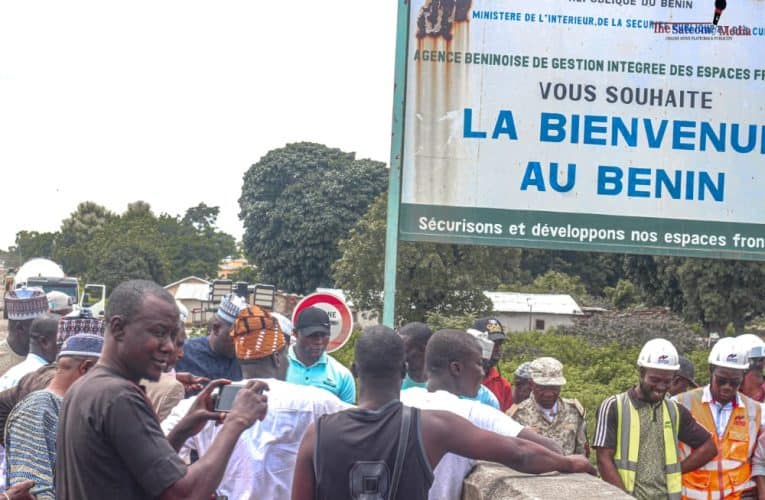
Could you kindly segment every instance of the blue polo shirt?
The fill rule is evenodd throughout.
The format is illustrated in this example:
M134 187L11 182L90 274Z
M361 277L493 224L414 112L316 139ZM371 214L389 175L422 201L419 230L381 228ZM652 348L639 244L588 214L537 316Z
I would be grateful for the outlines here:
M314 386L324 389L334 394L343 401L351 404L355 403L356 393L355 381L350 371L344 366L325 352L320 357L318 361L312 365L307 367L298 359L294 351L294 346L290 346L288 351L289 365L286 381L294 384Z
M465 399L479 402L486 405L490 406L500 411L500 406L498 400L494 394L485 386L481 385L475 398L471 398L463 396L460 396L460 399Z
M401 391L414 387L427 388L427 381L423 382L418 382L410 378L407 373L402 381Z

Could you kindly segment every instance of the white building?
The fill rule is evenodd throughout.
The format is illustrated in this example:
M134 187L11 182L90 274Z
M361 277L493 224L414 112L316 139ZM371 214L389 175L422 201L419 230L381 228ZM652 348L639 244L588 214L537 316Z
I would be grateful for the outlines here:
M198 323L204 323L207 319L205 313L209 302L210 282L201 278L194 276L189 276L164 287L172 295L187 308L189 312L189 316L186 322L187 324Z
M502 324L506 331L544 331L553 327L573 324L574 318L584 316L582 310L570 295L556 294L545 294L485 291L484 295L490 299L493 305L492 313Z

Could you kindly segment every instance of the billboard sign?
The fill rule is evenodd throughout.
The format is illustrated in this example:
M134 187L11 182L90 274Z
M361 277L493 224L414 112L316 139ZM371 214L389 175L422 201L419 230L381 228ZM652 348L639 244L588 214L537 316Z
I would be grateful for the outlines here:
M546 248L765 260L765 57L765 3L757 1L730 2L724 10L715 9L715 0L539 0L532 2L501 0L410 1L406 56L406 79L401 172L400 239L410 240Z

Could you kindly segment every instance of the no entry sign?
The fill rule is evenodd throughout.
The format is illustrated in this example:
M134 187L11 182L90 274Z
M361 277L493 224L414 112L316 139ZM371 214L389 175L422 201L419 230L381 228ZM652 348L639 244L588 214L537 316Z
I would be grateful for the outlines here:
M310 307L317 307L327 312L330 320L331 330L329 343L327 348L327 352L333 352L343 347L350 337L353 327L353 320L351 312L349 308L342 299L331 293L322 292L312 294L305 297L298 303L293 312L292 319L293 324L296 324L298 314L304 309Z

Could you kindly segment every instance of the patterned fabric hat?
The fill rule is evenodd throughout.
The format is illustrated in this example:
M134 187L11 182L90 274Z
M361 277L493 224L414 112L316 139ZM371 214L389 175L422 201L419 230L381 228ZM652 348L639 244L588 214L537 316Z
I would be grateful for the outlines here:
M5 296L5 309L8 314L8 318L14 320L22 320L33 319L49 311L49 306L47 298L43 290L35 287L31 288L24 287L8 292Z
M60 319L58 323L57 338L57 342L60 344L64 343L69 337L80 334L90 334L103 337L105 330L105 321L102 319L94 318L88 309L79 310L79 314L66 316Z
M231 335L234 339L234 344L237 360L256 360L270 355L283 349L286 344L285 338L277 319L273 318L269 312L257 306L251 306L242 310L237 317Z
M515 377L530 380L531 378L531 373L530 369L531 363L529 362L524 362L518 367L514 373Z
M99 357L102 349L104 340L102 336L90 334L77 334L67 338L58 354L57 359L63 356L76 356Z
M536 384L546 386L561 386L566 384L566 380L563 374L563 366L557 359L550 357L541 357L531 362L530 368L532 381Z
M247 307L247 303L240 297L234 294L230 294L222 299L217 310L217 316L228 323L233 325L236 321L237 317L241 310Z

